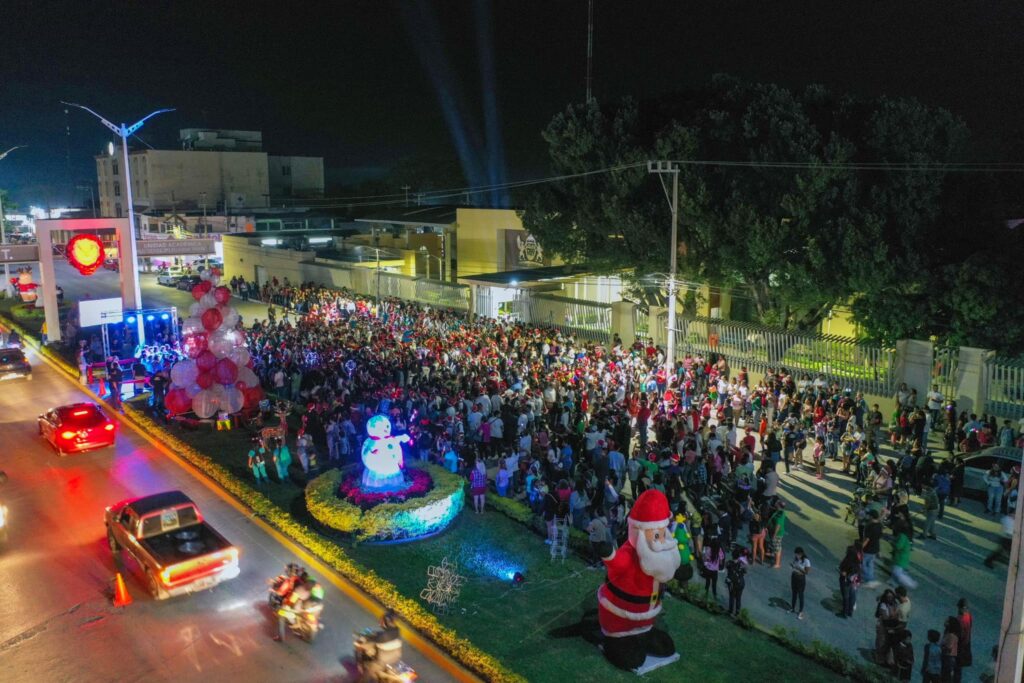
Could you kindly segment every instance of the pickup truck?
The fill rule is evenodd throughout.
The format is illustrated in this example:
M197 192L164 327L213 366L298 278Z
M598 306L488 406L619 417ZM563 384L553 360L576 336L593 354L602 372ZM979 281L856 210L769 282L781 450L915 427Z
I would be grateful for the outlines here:
M106 509L105 518L108 545L117 558L122 549L135 559L144 575L147 588L154 598L163 599L208 589L239 574L238 550L206 523L193 501L180 491L171 491L123 501Z

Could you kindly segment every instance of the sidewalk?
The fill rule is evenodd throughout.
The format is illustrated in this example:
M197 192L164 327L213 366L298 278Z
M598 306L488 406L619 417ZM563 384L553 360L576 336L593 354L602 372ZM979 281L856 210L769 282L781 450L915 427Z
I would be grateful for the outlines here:
M839 463L829 462L825 480L817 480L810 470L781 475L781 495L787 502L788 521L781 569L756 565L749 570L742 602L755 622L770 628L779 626L795 630L804 641L817 640L836 646L863 660L872 661L875 627L874 613L877 597L885 590L892 547L886 530L875 576L882 584L874 589L860 589L853 619L836 617L839 609L838 565L848 545L857 537L856 527L843 522L844 511L854 487L853 478L840 474ZM998 564L995 570L986 569L981 560L995 547L1000 530L998 520L982 515L983 503L966 499L959 508L947 507L945 517L936 524L937 540L915 540L909 573L920 585L909 593L913 604L908 628L913 632L915 651L919 650L928 629L941 630L945 618L956 614L956 602L963 596L969 600L974 618L973 649L976 665L965 672L964 680L975 680L987 660L987 654L998 636L1007 568ZM787 612L790 606L789 563L797 546L802 546L813 564L806 588L806 615L804 621ZM916 533L920 531L920 498L912 495L910 505Z

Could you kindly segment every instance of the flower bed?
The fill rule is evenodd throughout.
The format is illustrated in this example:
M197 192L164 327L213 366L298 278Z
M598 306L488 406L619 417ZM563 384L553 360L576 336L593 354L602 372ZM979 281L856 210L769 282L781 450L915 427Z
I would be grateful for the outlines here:
M356 472L343 477L338 489L339 497L365 510L384 503L401 503L413 498L421 497L428 493L432 486L432 480L429 474L419 468L409 468L404 472L409 482L407 486L401 490L380 492L366 491L361 488L361 476Z
M408 463L407 472L419 470L433 481L433 488L418 497L399 502L384 502L366 509L339 496L343 483L343 474L337 470L331 470L310 481L305 492L307 507L312 516L327 527L351 534L361 541L409 539L434 533L447 527L464 506L465 496L465 480L440 467L425 463Z

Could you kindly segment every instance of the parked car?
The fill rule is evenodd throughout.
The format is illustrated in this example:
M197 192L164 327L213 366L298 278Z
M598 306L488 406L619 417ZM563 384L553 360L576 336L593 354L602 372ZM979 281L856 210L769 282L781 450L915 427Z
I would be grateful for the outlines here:
M108 270L115 271L115 272L119 270L119 260L115 258L106 258L103 264L103 268Z
M116 442L117 430L116 422L110 419L96 403L78 403L51 409L38 417L38 431L51 445L59 455L113 446Z
M984 494L988 489L983 479L995 461L999 464L1004 473L1009 473L1012 467L1022 465L1022 449L1010 447L992 447L964 457L965 470L964 479L964 489L968 492Z
M158 284L166 286L176 286L178 282L183 276L182 270L168 270L158 274L157 279Z
M122 549L132 556L143 573L146 586L153 597L159 600L207 589L239 575L238 550L207 523L194 503L182 491L170 491L120 502L106 509L105 518L108 545L115 555L119 555Z
M198 275L188 275L180 278L176 283L176 288L180 290L190 291L197 284L202 280Z
M0 381L19 379L23 378L28 380L32 380L32 368L24 353L21 348L12 347L0 349Z

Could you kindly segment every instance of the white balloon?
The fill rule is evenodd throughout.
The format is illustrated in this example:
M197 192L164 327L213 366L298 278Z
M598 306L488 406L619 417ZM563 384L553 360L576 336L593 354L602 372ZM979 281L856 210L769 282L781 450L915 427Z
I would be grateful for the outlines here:
M226 307L222 312L222 327L233 329L237 324L240 318L239 314L231 307Z
M199 274L200 279L203 280L209 280L210 278L210 272L207 270L205 270Z
M198 318L204 310L201 305L197 302L190 305L189 312L190 316Z
M172 367L170 372L172 383L179 387L187 387L195 382L198 373L198 369L192 359L186 359L177 362Z
M225 330L221 327L211 333L208 342L208 349L219 359L227 357L235 347L235 342L229 330Z
M206 293L200 298L199 302L203 309L204 310L214 307L217 303L213 293L211 291Z
M258 379L254 371L250 368L244 366L238 367L238 376L237 381L244 382L245 386L251 388L257 386L258 382Z
M191 316L185 319L182 324L181 331L182 336L186 336L202 332L205 333L205 329L199 316Z
M216 413L218 405L214 394L209 390L202 390L193 397L192 404L193 410L199 418L204 419L211 417Z
M244 395L236 386L231 386L226 388L226 403L220 404L230 413L236 413L242 410L244 406Z
M243 346L237 346L231 350L228 356L239 368L246 366L251 358L251 357L247 349Z
M186 386L185 389L186 394L190 399L193 398L203 390L197 383L193 383Z

